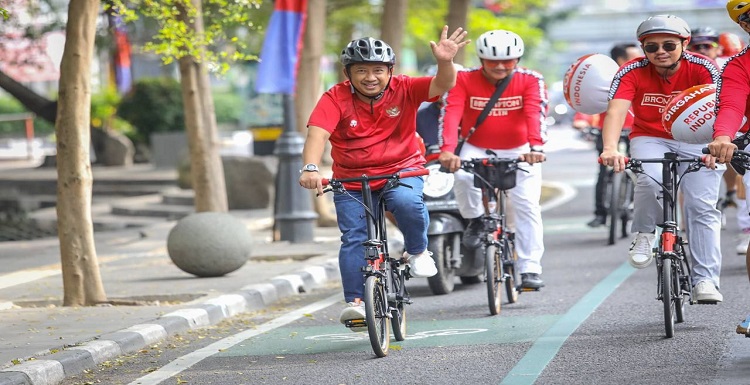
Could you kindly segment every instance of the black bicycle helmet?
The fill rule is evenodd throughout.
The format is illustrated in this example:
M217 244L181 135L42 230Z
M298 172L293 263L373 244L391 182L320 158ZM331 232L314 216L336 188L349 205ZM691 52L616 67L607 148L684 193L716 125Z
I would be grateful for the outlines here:
M352 40L342 51L340 61L343 66L347 67L352 64L359 63L385 63L392 67L395 63L395 54L393 50L388 44L381 40L369 37Z
M701 41L710 40L716 42L719 40L719 35L716 30L710 27L699 27L691 30L692 40L703 40Z

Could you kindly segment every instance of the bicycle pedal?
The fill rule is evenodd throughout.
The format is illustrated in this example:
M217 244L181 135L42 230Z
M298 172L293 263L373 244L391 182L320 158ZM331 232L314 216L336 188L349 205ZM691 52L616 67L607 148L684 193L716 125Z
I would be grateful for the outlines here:
M349 320L345 321L344 325L349 328L355 329L356 328L366 328L367 326L365 319L358 319L354 320Z
M540 288L533 288L523 287L519 285L519 286L516 287L516 290L519 294L525 292L536 292L540 291Z
M711 301L700 300L693 302L693 303L701 305L717 305L717 304L722 301Z

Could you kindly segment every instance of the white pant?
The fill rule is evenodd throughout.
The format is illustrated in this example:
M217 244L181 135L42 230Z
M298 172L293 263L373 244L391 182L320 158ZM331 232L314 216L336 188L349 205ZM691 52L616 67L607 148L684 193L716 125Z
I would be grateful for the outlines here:
M515 188L507 191L512 203L508 205L515 219L515 246L518 257L517 268L519 273L533 273L542 274L541 259L544 252L540 199L541 194L542 176L540 164L531 165L519 162L519 166L529 172L518 171L516 178L517 182ZM473 174L460 170L456 172L454 189L460 213L465 218L474 218L484 215L484 209L481 190L473 185ZM486 149L477 147L465 142L460 155L463 160L469 160L473 158L487 158ZM516 158L520 155L529 152L529 146L525 145L514 149L504 150L492 150L501 158Z
M716 207L722 175L727 167L718 165L716 170L702 168L696 172L686 174L679 187L684 197L684 218L690 229L688 233L688 245L692 262L692 273L693 284L703 281L709 281L718 287L722 259L720 245L721 213ZM634 197L634 214L632 232L654 233L656 225L663 222L662 201L658 198L661 194L661 188L652 178L659 182L662 182L662 165L657 163L643 163L643 169L647 175L638 174ZM668 139L641 136L631 139L631 156L637 159L662 158L665 152L675 152L680 157L696 157L702 155L701 151L706 145L684 143ZM688 163L681 163L677 169L680 176L685 170Z

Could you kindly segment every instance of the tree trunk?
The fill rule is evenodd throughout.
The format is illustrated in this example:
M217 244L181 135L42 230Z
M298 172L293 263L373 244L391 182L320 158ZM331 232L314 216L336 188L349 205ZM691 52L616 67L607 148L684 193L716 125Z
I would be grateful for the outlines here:
M204 63L196 57L186 56L179 60L181 83L185 113L185 120L190 156L191 172L196 212L226 212L228 208L226 187L223 169L218 147L217 126L208 73ZM196 8L196 16L191 19L182 11L182 19L189 28L193 28L198 36L202 36L204 31L201 0L191 0L192 5Z
M470 4L471 6L471 0L450 0L448 14L446 20L449 27L448 35L450 35L456 29L460 27L466 30L467 28L467 20ZM465 49L459 49L453 60L455 63L463 65L465 60Z
M392 47L396 55L396 65L395 72L399 74L402 61L402 45L407 12L408 0L385 0L381 22L381 39Z
M60 69L59 96L56 125L58 182L57 187L57 214L64 292L63 306L86 306L106 302L107 298L102 283L96 255L91 209L92 189L93 180L89 158L90 137L91 63L93 58L95 34L100 4L100 0L70 0L66 31L66 41Z
M304 137L308 131L306 125L310 115L321 94L320 66L326 39L326 0L308 0L306 24L303 36L303 42L297 74L297 86L295 99L296 109L296 118L298 129ZM336 217L331 214L331 201L325 197L315 197L315 192L310 191L318 217L318 226L337 226ZM323 163L330 164L330 147L326 145L327 150L323 157Z

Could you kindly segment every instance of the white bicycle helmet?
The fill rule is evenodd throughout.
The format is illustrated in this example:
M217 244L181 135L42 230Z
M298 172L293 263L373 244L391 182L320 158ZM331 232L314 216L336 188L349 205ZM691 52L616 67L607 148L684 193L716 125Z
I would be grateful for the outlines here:
M504 30L494 30L483 33L477 40L477 44L476 48L477 54L480 59L498 60L503 60L516 59L522 57L524 53L524 43L520 36L512 32Z
M642 22L637 29L637 38L640 42L647 36L653 34L665 34L676 35L683 39L690 39L691 35L691 30L687 23L682 19L673 15L656 15L649 18Z

